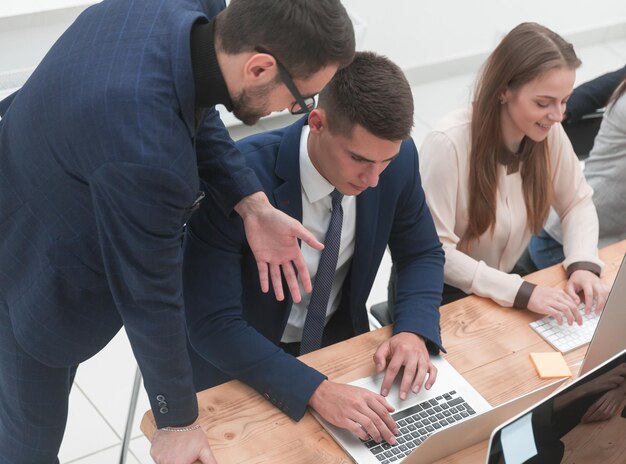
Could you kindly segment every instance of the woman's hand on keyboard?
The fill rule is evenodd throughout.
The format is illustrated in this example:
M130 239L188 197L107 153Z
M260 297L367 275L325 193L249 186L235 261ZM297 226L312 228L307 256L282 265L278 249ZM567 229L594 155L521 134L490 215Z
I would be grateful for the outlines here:
M561 289L539 285L534 288L528 303L528 309L534 312L541 314L549 315L555 318L559 324L563 324L564 317L571 326L575 320L580 326L582 323L582 317L577 307L578 305L567 292Z
M610 287L603 282L598 276L591 272L586 270L578 270L572 273L566 285L565 290L578 304L581 301L577 294L584 293L585 313L589 314L594 308L597 315L602 311L607 300Z

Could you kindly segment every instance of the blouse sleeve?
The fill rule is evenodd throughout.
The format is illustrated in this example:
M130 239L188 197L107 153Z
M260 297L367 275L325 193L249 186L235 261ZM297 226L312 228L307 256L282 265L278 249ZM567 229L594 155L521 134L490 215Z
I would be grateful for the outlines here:
M502 306L512 307L524 280L519 275L507 273L489 266L483 260L477 260L456 248L464 231L458 229L456 222L458 207L466 207L459 204L458 198L467 191L466 163L461 162L457 148L449 136L441 132L431 132L425 139L421 147L420 168L428 204L430 208L440 240L443 245L446 260L444 270L445 282L466 292L493 299Z
M571 266L575 267L582 263L586 263L586 268L599 274L604 265L598 256L598 243L599 229L597 213L592 200L593 191L585 179L578 159L566 134L560 124L551 132L549 142L554 194L552 206L560 218L563 237L564 254L566 258L563 265L566 270Z

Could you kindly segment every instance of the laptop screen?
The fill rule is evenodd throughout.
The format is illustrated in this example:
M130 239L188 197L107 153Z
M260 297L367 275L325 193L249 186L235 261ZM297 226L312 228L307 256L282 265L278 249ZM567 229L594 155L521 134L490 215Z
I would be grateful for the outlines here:
M581 367L580 374L585 374L603 362L626 348L626 263L626 257L624 257L621 265L614 282L603 312L597 326Z
M513 420L496 429L492 435L488 457L488 464L537 464L598 462L605 463L619 462L626 454L626 349L613 358L577 380L565 389L551 396Z

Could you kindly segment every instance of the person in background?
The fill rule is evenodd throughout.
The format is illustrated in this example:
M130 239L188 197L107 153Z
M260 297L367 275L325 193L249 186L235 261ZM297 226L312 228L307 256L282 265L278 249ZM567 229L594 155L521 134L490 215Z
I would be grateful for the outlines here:
M216 199L208 198L189 221L184 248L184 293L194 381L198 391L234 378L251 386L295 421L301 419L309 405L332 424L349 430L361 438L395 442L396 425L390 415L392 408L385 398L396 375L401 377L400 397L433 385L437 372L428 355L441 349L438 311L443 283L443 253L421 186L416 147L409 137L413 121L413 101L410 87L402 71L388 59L372 53L358 52L350 65L339 71L319 96L319 107L289 127L248 137L237 143L248 164L257 174L271 203L304 224L327 246L322 253L302 243L304 257L314 282L313 292L299 303L288 299L280 301L259 291L255 261L240 219L216 214ZM329 381L324 374L299 361L296 356L369 331L366 303L387 244L397 268L398 295L392 337L380 345L373 356L379 373L385 371L380 395L361 388ZM330 259L328 250L334 250L334 260Z
M219 198L216 207L222 215L237 213L242 217L256 258L257 284L267 292L271 275L275 298L283 299L281 268L295 301L300 299L296 271L306 292L311 286L297 240L322 247L302 225L270 205L253 170L248 169L213 107L220 103L249 125L262 116L286 108L297 113L308 111L313 99L339 68L350 63L354 53L354 35L350 19L338 0L234 0L212 21L215 4L199 0L105 0L86 9L61 36L19 91L0 103L0 372L0 464L56 464L68 414L68 399L77 365L99 352L124 325L141 371L157 426L150 453L158 464L215 463L206 438L197 421L198 409L187 350L182 290L182 235L185 222L202 198L200 177L207 192Z
M536 23L522 23L508 33L489 57L478 80L472 107L451 112L441 120L422 143L420 163L427 200L446 254L444 304L471 293L492 299L501 306L519 308L553 316L560 322L583 322L578 307L581 293L584 297L585 311L591 311L595 299L597 312L602 310L608 291L607 287L600 279L602 264L597 255L598 220L592 200L592 191L581 172L578 160L561 125L566 103L572 91L579 60L572 46L552 31ZM558 212L563 227L566 259L563 264L569 278L564 289L532 284L516 273L515 266L534 232L541 230L551 206Z
M606 73L575 88L566 105L563 124L574 124L579 121L584 116L602 108L606 107L617 88L626 77L626 66L614 71Z
M599 246L603 247L622 240L626 239L626 87L626 66L620 70L601 77L577 88L571 98L578 97L581 91L585 96L589 95L590 86L601 89L606 88L597 81L606 82L608 75L609 83L613 88L612 96L608 102L602 98L591 99L600 105L592 110L606 106L602 121L589 156L585 161L583 172L588 183L593 189L593 201L597 211L599 223ZM532 237L528 247L528 251L533 264L540 269L562 262L565 258L563 248L563 232L557 215L551 211L543 230L537 235ZM621 74L621 81L615 85L614 80L615 74ZM572 112L572 117L579 112Z

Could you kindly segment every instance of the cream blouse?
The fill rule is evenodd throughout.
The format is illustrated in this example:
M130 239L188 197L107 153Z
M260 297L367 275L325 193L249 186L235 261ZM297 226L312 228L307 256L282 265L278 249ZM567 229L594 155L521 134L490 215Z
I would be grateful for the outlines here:
M520 171L507 175L507 167L501 164L499 168L496 208L496 224L473 243L468 254L457 250L457 245L467 228L469 195L468 184L470 141L470 108L452 112L443 118L424 140L420 152L420 168L424 190L446 257L444 272L445 282L466 292L490 298L503 306L512 306L524 280L517 274L509 274L525 249L531 237L522 187ZM548 143L554 195L552 206L560 217L564 233L563 242L566 259L563 264L566 269L571 263L588 262L603 266L597 255L598 231L598 219L592 200L592 190L585 180L579 162L561 125L555 123L548 135Z

